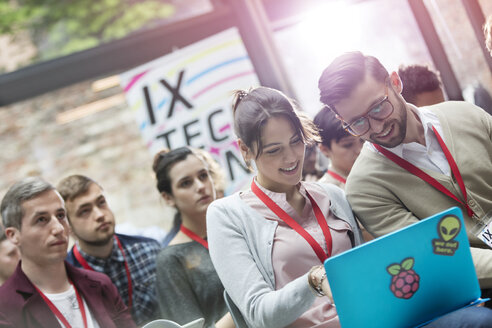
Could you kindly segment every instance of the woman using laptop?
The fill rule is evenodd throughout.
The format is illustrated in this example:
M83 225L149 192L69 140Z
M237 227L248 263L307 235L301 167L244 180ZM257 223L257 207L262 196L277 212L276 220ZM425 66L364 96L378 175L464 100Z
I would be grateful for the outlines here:
M207 209L207 229L211 260L227 293L226 299L231 302L231 311L238 327L272 328L279 327L341 327L322 263L326 259L362 243L362 237L342 190L333 185L301 181L305 146L319 141L319 137L311 121L296 111L294 103L279 91L264 87L259 87L248 92L240 91L236 92L234 104L234 122L240 150L248 166L255 162L256 176L247 190L213 202ZM425 328L475 327L492 328L491 311L485 308L469 307L448 314L428 324Z
M207 226L211 257L217 272L230 298L239 309L249 327L340 327L322 263L325 259L362 243L362 237L342 190L335 186L301 181L305 147L319 141L319 136L312 122L298 112L293 102L279 91L264 87L259 87L248 92L236 91L234 105L234 122L240 150L247 165L255 164L257 171L250 188L212 203L207 210Z

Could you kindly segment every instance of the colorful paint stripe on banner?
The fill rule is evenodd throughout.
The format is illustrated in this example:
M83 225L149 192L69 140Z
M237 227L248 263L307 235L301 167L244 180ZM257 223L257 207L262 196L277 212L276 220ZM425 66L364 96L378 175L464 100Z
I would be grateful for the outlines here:
M185 82L185 85L189 85L191 84L198 79L218 69L231 64L245 60L249 60L249 56L241 56L243 57L238 57L227 60L220 63L204 70L193 76Z
M218 86L222 84L230 81L247 75L255 74L255 72L251 70L251 71L242 72L225 78L215 82L207 86L193 95L192 94L192 99L196 99L205 93Z
M237 44L241 44L241 39L233 39L235 40L228 41L209 49L207 49L199 53L180 63L167 72L166 77L170 77L174 76L177 71L182 68L189 64L197 61L203 58L228 47L236 46ZM139 80L151 70L146 70L146 71L136 74L124 88L124 92L128 92L136 83Z
M127 85L124 89L124 92L128 92L135 83L149 71L147 70L134 76Z
M238 38L233 40L228 41L214 47L207 49L202 52L197 54L182 62L177 65L168 71L166 77L171 77L175 75L177 71L181 70L184 67L214 53L222 50L226 48L235 46L242 43L241 39Z
M247 72L242 72L228 77L214 83L208 86L201 90L192 97L194 99L200 96L206 92L222 84L232 80L240 78L244 76L250 75L256 73L253 71L245 71ZM213 105L219 102L224 99L226 99L232 96L232 90L227 92L223 93L217 97L193 110L192 115L193 118L199 117L202 112L208 109ZM143 130L148 126L148 121L146 120L139 124L139 129ZM239 86L236 88L249 88L250 85L242 87L243 86ZM165 98L161 103L165 103L169 98ZM162 109L160 105L157 109L158 111Z
M204 70L195 75L185 82L186 86L191 84L200 78L218 69L244 60L248 60L250 58L247 56L241 56L243 57L238 57L226 60L218 64ZM169 96L165 96L159 103L157 106L158 110L162 108L169 100ZM234 78L235 77L230 77L229 80ZM239 77L244 75L248 74L244 74L239 76ZM215 82L220 84L219 82Z
M210 109L211 107L224 100L231 99L232 95L232 90L223 93L207 102L207 103L202 104L193 111L192 114L191 118L195 118L200 117L201 114L206 110ZM247 88L250 86L238 86L238 89Z

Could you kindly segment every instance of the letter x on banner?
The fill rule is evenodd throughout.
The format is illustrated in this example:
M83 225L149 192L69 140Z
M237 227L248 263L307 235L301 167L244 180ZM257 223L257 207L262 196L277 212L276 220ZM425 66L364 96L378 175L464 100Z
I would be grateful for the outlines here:
M237 145L233 129L232 112L232 92L237 89L248 89L259 85L258 79L236 27L227 30L128 71L120 75L121 84L124 89L128 105L134 114L143 139L152 155L164 148L174 149L186 145L207 150L217 161L224 170L228 180L226 195L238 190L249 183L252 174L245 167Z

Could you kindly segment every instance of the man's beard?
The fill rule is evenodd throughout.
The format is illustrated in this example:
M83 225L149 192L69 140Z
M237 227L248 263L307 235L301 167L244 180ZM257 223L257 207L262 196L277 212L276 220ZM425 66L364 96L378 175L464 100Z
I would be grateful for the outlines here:
M382 131L384 131L391 125L393 125L393 129L398 129L398 134L393 137L392 139L387 142L383 142L379 141L377 137L373 137L376 133L371 134L369 141L387 148L393 148L401 144L406 137L406 133L407 113L406 107L400 100L398 103L399 107L394 109L400 110L399 120L395 118L390 121L386 122L383 127Z
M81 238L75 234L78 240L82 241L89 246L91 246L98 247L107 245L112 239L114 235L115 234L111 234L110 236L96 240L88 240Z

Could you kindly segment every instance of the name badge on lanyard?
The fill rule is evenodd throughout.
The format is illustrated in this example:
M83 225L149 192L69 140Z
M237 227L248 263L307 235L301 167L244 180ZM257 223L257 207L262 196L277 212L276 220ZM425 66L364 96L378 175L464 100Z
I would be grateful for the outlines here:
M492 249L492 211L490 211L471 229L471 233L475 235L476 237L482 241L488 246Z

